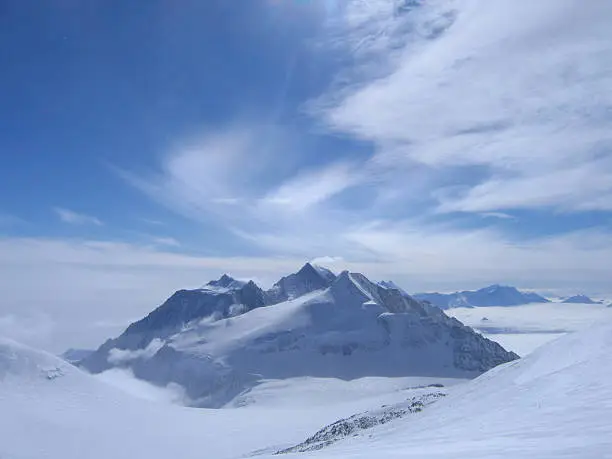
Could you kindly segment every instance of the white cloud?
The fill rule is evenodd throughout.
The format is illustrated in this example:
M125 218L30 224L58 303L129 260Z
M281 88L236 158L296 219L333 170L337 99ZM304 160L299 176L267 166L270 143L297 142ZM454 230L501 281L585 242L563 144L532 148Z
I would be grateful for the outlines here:
M327 209L330 199L369 179L355 161L338 161L304 169L299 161L308 161L287 134L276 128L234 127L221 132L201 137L196 141L170 151L164 158L158 173L136 174L119 171L123 178L158 202L190 219L229 227L232 234L260 245L270 247L268 241L280 234L283 238L304 230L313 219L320 220ZM336 224L321 222L317 225L319 234ZM303 233L296 236L296 240L302 240ZM275 253L282 253L277 245Z
M344 261L342 257L332 256L320 256L322 257L317 257L310 260L310 263L323 265L327 265L339 263L343 261Z
M79 225L95 225L100 226L103 224L101 220L96 217L76 212L65 208L56 207L52 209L55 212L62 222L70 224Z
M181 245L179 241L174 238L170 237L152 237L152 242L157 245L163 246L174 247L180 247Z
M359 183L362 179L361 175L353 165L346 163L337 163L318 170L300 174L283 183L261 200L261 204L275 206L275 211L284 209L292 211L301 211L324 201Z
M446 289L476 287L485 283L500 282L517 284L526 287L535 287L556 288L575 286L607 292L605 281L612 273L609 261L612 257L612 242L606 229L595 229L522 240L514 239L493 229L461 230L450 231L446 228L414 226L409 222L376 222L345 234L348 239L376 254L386 272L397 274L390 279L410 282L405 286L413 291L429 288Z
M169 149L163 159L158 172L148 174L119 171L120 175L131 184L171 210L194 220L203 220L222 217L229 219L240 219L242 215L236 208L251 209L258 198L266 193L273 184L282 180L294 158L290 152L288 136L277 128L240 125L216 132L202 134L191 140L184 141Z
M502 212L484 212L480 214L480 216L486 218L495 218L504 220L508 220L515 219L513 216Z
M114 348L110 350L107 359L110 364L124 364L137 359L145 359L150 358L162 348L164 344L161 339L154 339L149 343L145 349L140 349L134 350Z
M477 212L501 209L541 208L551 206L564 210L612 210L612 160L606 161L593 161L574 168L549 171L538 170L512 178L493 178L470 189L464 195L441 202L440 211L454 211Z
M546 206L576 211L596 209L609 211L609 182L612 135L608 127L612 94L608 89L612 83L612 35L608 19L612 13L612 3L603 1L545 0L518 5L512 0L471 0L467 1L433 0L422 4L418 12L400 14L381 8L361 8L358 14L350 7L346 13L357 18L348 40L361 44L360 63L348 84L326 97L327 103L319 106L319 112L332 129L374 142L378 147L378 162L394 168L419 162L436 171L443 171L451 166L480 166L488 168L494 177L483 182L470 176L463 179L468 190L454 202L445 202L440 209L474 211ZM382 67L388 74L372 78L372 67ZM576 190L579 182L579 193L567 202L568 188ZM588 177L579 178L574 170L588 171ZM566 174L571 183L563 183ZM372 2L376 6L389 2Z

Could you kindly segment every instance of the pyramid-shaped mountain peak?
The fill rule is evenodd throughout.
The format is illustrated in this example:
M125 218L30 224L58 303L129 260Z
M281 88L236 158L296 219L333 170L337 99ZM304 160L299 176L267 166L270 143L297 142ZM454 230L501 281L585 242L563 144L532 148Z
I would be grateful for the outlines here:
M239 288L243 286L245 282L237 280L227 274L223 274L218 280L213 280L207 283L208 286L227 288Z
M297 272L281 278L268 292L271 303L289 300L317 290L328 288L335 281L336 277L330 270L306 262Z

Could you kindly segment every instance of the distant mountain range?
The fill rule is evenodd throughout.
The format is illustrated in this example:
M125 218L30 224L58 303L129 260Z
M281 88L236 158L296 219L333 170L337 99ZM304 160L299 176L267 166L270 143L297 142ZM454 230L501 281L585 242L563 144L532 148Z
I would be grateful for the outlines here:
M587 296L581 294L579 295L572 296L563 300L562 303L588 304L602 304L602 302L593 300Z
M437 293L419 293L414 295L414 298L422 301L426 301L442 309L462 307L513 306L515 306L532 303L545 303L551 301L535 293L518 291L515 287L498 285L493 285L474 291L463 291L449 294Z
M332 377L350 379L367 376L474 376L502 363L514 360L517 356L446 315L438 308L417 300L391 283L374 283L361 274L346 271L337 276L327 269L308 263L297 272L281 278L270 290L263 290L253 282L238 281L226 275L200 289L178 291L146 317L132 324L117 338L108 340L96 351L82 360L78 365L96 374L112 368L130 368L137 377L162 386L172 383L181 385L195 406L219 407L264 379L280 379L304 376Z

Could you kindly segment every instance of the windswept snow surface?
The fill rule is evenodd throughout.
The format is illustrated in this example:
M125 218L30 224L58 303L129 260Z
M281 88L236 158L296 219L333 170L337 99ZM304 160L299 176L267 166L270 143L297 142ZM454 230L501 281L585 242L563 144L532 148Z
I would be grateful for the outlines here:
M407 458L430 459L469 458L474 459L513 458L555 459L562 458L603 459L612 457L612 355L612 320L580 332L576 332L544 346L526 358L497 367L473 381L454 388L449 395L422 411L371 429L365 434L357 434L306 457L325 459Z
M612 311L601 304L584 304L562 303L537 303L509 308L504 306L494 307L489 307L485 310L478 308L457 308L446 311L447 315L455 317L465 324L475 329L490 339L499 343L507 349L513 351L522 356L529 354L542 345L558 338L570 332L582 330L595 323L608 320L612 322Z

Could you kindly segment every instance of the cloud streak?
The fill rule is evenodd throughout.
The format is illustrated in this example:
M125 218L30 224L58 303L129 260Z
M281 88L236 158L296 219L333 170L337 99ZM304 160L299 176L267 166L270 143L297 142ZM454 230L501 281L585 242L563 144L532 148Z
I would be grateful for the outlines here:
M55 207L53 210L60 220L65 223L75 225L89 225L102 226L103 222L96 217L77 212L64 208L59 207Z

